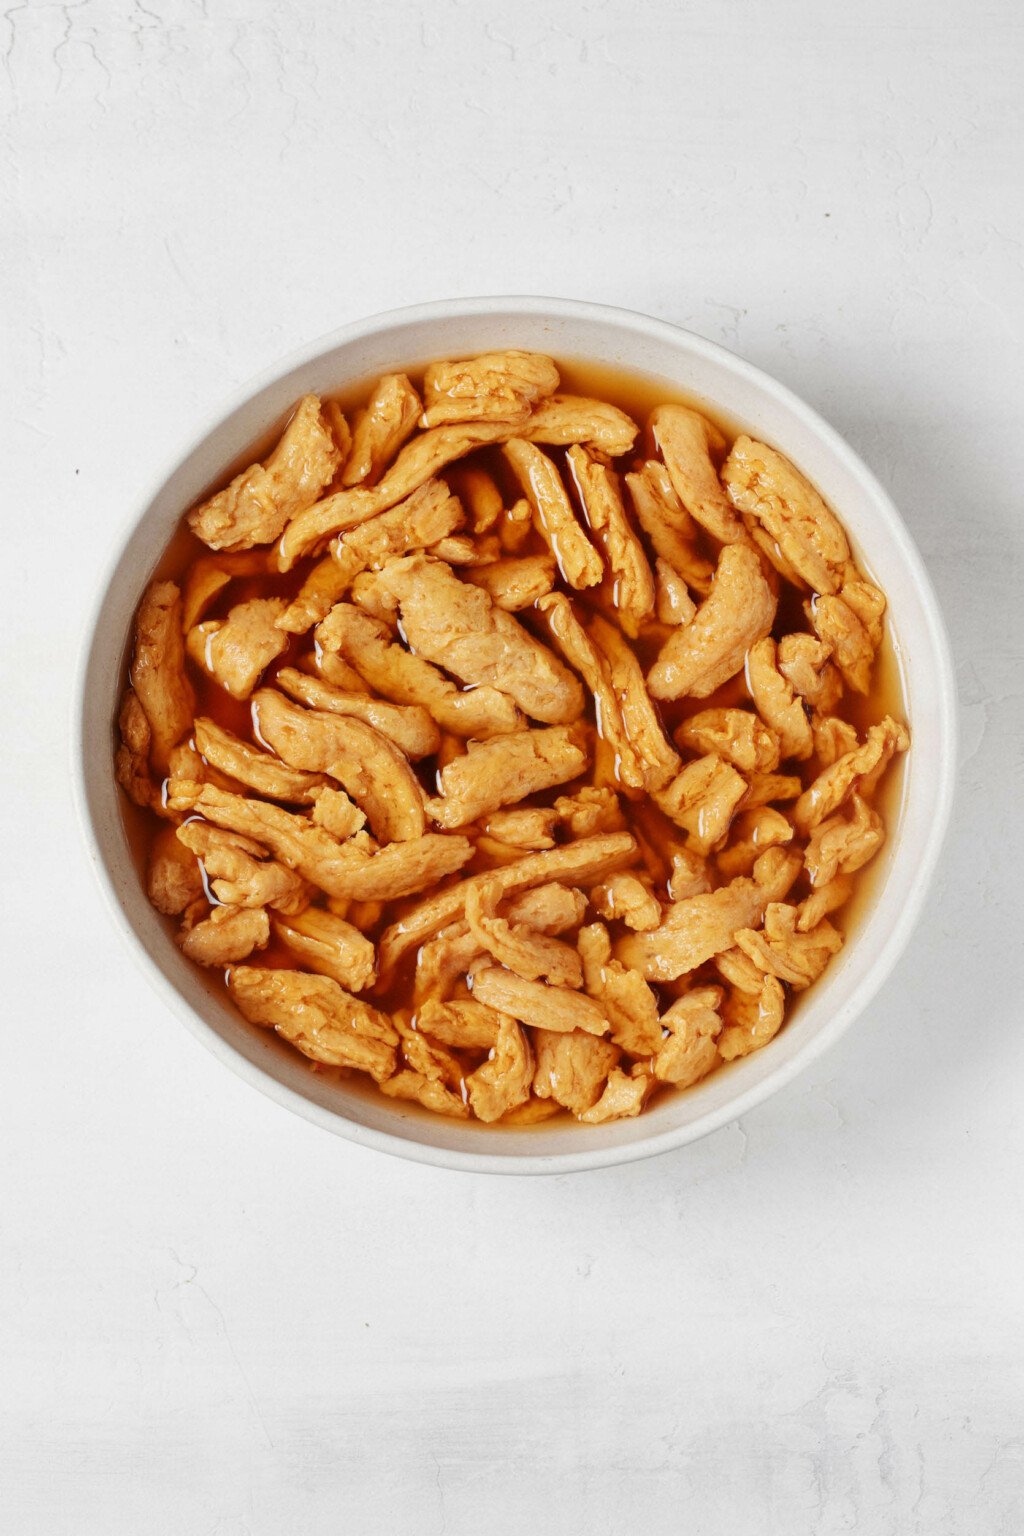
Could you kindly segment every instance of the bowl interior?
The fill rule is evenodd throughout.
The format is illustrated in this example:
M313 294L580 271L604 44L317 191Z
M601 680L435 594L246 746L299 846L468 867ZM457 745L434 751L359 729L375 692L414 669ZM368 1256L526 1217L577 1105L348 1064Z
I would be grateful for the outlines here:
M805 405L772 380L712 343L643 316L560 301L467 301L378 317L331 338L248 395L197 441L146 504L116 558L89 634L81 674L76 774L89 849L120 929L167 1002L207 1045L262 1090L324 1126L362 1142L429 1161L495 1171L549 1171L599 1165L645 1155L694 1138L733 1118L779 1086L846 1027L882 982L909 936L947 821L953 770L953 690L944 633L934 597L908 533L882 490L845 443ZM913 740L885 849L872 876L870 907L860 914L853 937L771 1046L718 1072L692 1089L663 1096L639 1118L595 1128L560 1122L507 1131L444 1119L316 1072L292 1049L235 1015L213 982L181 956L164 921L145 899L125 831L112 771L113 735L133 610L182 513L307 392L331 392L383 371L420 366L438 357L506 347L542 350L565 360L596 360L664 382L669 392L692 394L791 456L837 511L868 569L889 597L889 619Z

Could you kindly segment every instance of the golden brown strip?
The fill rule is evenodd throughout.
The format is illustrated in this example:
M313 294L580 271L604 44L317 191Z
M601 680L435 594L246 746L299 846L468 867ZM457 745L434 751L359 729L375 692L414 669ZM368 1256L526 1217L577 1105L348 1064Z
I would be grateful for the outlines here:
M630 523L623 503L618 476L604 464L594 458L582 445L576 444L569 449L567 456L569 466L589 527L597 536L603 551L605 564L612 584L612 603L634 628L653 614L655 599L654 578L642 545Z
M481 422L452 427L440 427L419 434L404 447L378 484L372 488L358 487L335 493L293 518L284 531L279 548L280 570L289 570L299 558L315 551L336 534L355 527L402 501L447 466L483 444L504 440L510 430L508 424Z
M282 668L275 675L274 684L292 698L314 709L352 716L363 721L388 738L407 756L415 760L437 753L440 746L440 732L429 711L419 705L398 705L360 693L353 693L293 668Z
M724 451L725 441L720 432L702 414L684 406L668 404L658 407L650 417L650 429L664 461L674 488L682 504L695 520L722 543L747 542L747 534L720 481L711 457L711 450Z
M581 589L599 585L603 572L602 561L577 521L573 508L554 462L532 443L514 437L504 448L504 454L530 504L536 524L551 549L563 577L571 587Z
M136 617L134 645L130 674L132 685L152 733L150 755L154 768L165 772L170 751L190 728L195 705L194 694L185 674L182 626L182 602L179 588L171 581L155 581L146 589Z
M256 463L234 478L229 485L188 514L187 523L197 537L214 549L234 551L274 542L290 518L316 501L317 496L329 485L340 463L340 454L321 412L320 401L311 394L300 401L275 450L263 465Z
M499 966L492 965L476 972L473 978L473 997L484 1004L534 1027L565 1033L578 1029L593 1036L601 1036L608 1032L608 1022L598 1005L590 997L562 986L549 986L541 982L528 980Z
M440 929L464 916L466 900L472 881L498 880L504 897L553 881L566 885L591 883L635 862L638 850L635 838L627 832L587 837L565 846L532 854L502 869L464 880L422 902L385 930L379 942L379 964L382 980L388 979L404 956L438 933Z
M351 449L342 474L342 485L350 487L375 481L415 428L421 409L419 396L404 373L386 374L379 379L365 407L357 414L352 432Z
M712 588L692 621L674 632L666 642L648 676L649 691L655 699L675 699L685 696L706 698L742 668L749 647L769 633L778 604L762 571L760 560L751 548L737 544L723 547Z

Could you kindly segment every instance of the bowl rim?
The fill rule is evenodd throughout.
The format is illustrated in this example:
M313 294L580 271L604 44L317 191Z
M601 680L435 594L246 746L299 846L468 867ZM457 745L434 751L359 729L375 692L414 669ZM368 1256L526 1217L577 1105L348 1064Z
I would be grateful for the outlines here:
M927 896L951 817L957 770L957 696L950 643L934 588L911 534L887 491L852 447L819 413L786 385L726 347L674 323L625 307L535 294L444 299L377 312L312 339L248 379L204 416L201 424L149 482L114 535L80 633L71 701L70 764L73 802L84 845L116 932L159 997L195 1038L252 1087L304 1119L358 1145L423 1164L464 1172L535 1175L586 1171L657 1156L693 1142L733 1122L784 1088L839 1039L874 999L909 942ZM133 931L122 908L89 805L85 765L88 672L92 653L101 633L107 594L138 527L165 484L226 420L279 378L346 344L422 322L489 316L498 313L540 315L547 318L596 322L677 345L682 339L689 351L745 380L794 413L860 484L889 522L894 543L918 593L934 660L940 736L945 749L933 767L934 814L916 865L918 876L872 964L843 1007L792 1056L725 1103L690 1122L620 1146L558 1153L501 1155L441 1147L361 1125L290 1088L236 1050L183 997Z

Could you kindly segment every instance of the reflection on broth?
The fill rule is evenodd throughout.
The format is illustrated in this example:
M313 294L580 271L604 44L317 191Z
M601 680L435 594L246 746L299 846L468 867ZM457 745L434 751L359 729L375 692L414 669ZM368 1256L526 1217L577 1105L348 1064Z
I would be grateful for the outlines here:
M189 958L209 969L252 1025L275 1030L312 1064L433 1112L512 1127L568 1114L589 1125L628 1116L770 1042L840 949L871 884L870 865L897 813L898 757L909 743L883 597L832 511L783 456L667 386L601 366L508 352L441 364L304 402L183 520L140 603L115 765L147 891Z

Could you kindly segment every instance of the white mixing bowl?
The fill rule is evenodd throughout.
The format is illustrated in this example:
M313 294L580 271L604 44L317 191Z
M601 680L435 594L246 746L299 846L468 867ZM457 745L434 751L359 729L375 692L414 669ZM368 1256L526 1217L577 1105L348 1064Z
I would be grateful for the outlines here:
M955 691L946 635L930 581L900 516L879 483L838 434L786 388L718 345L661 321L622 310L567 300L512 298L441 302L364 319L304 349L211 420L139 509L98 593L79 668L73 760L78 802L89 853L119 932L166 1004L202 1042L253 1086L320 1126L366 1146L442 1166L485 1172L533 1173L581 1170L649 1156L693 1141L744 1113L787 1083L845 1031L875 995L907 943L929 885L950 812L955 772ZM873 881L873 900L847 944L774 1042L686 1091L664 1094L640 1117L593 1128L562 1120L516 1131L451 1121L315 1073L297 1052L238 1017L213 981L180 955L166 923L147 901L126 838L112 766L113 737L133 610L183 511L306 392L330 392L383 372L509 346L542 351L558 358L599 361L662 380L669 389L695 395L793 459L837 511L870 572L886 592L913 740L906 762L902 801Z

